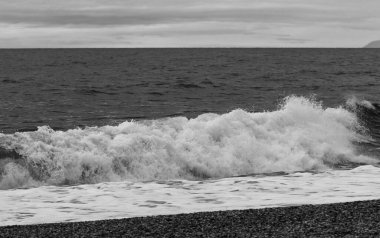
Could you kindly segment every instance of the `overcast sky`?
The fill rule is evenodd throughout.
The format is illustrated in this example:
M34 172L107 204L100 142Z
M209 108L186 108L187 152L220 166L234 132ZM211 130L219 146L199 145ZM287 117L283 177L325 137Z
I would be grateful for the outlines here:
M370 41L380 39L380 0L216 0L0 0L0 48L39 47L361 47Z

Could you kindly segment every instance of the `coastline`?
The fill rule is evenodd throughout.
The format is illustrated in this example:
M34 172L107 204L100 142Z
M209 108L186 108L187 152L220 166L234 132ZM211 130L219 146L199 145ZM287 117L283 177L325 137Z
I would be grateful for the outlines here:
M371 237L380 236L380 200L350 202L316 205L307 205L258 209L221 211L213 212L203 212L186 214L140 217L110 220L104 220L80 222L6 226L0 227L0 237L95 237L99 236L108 237L223 237L339 237L347 236L352 237Z

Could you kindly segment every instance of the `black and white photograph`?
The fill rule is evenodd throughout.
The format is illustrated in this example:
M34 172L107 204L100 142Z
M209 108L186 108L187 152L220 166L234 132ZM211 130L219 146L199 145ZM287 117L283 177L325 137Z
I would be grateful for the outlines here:
M380 237L380 0L372 0L149 0L0 0L0 237L266 237Z

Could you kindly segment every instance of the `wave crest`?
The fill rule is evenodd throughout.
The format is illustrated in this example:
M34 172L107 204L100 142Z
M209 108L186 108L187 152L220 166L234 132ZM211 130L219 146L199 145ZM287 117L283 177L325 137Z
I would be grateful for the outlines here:
M117 126L91 127L64 131L55 131L47 126L40 127L35 132L20 132L12 134L0 134L0 147L5 151L0 159L1 180L0 187L4 189L14 187L48 184L58 185L63 184L93 183L107 181L173 179L178 178L189 179L213 178L282 171L289 172L311 170L322 170L348 163L375 163L377 160L358 153L354 144L369 140L354 113L341 107L335 108L323 108L321 104L312 99L292 96L285 98L279 110L268 112L250 112L239 109L221 115L209 113L201 115L193 119L178 117L146 121L127 121Z

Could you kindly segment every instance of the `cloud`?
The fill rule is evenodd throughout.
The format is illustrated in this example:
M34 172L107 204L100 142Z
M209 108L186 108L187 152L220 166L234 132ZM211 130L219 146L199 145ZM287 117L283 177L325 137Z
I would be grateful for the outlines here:
M27 8L7 9L2 8L0 16L0 21L4 23L16 24L45 25L51 25L55 26L64 25L80 26L123 25L144 25L168 23L189 22L216 21L239 22L266 23L272 23L279 22L283 23L312 22L330 22L334 21L351 22L362 20L369 17L365 15L353 14L340 16L333 13L336 12L326 8L319 8L308 6L254 6L241 4L237 5L231 3L229 7L220 7L219 5L211 6L204 6L200 4L199 6L177 7L170 6L164 7L157 7L149 6L143 7L129 6L126 3L124 7L107 7L77 8L56 9L42 8Z
M332 47L343 41L347 42L347 46L361 45L377 35L380 18L377 11L380 7L380 3L376 0L371 0L361 3L355 0L337 0L333 1L321 0L312 1L296 0L196 0L192 1L178 0L75 0L60 1L56 0L22 0L14 1L0 0L0 29L3 33L0 37L0 44L10 47L20 45L32 47L36 45L48 45L54 47L73 47L86 45L91 46L110 47L116 46L132 47L141 45L146 46L181 46L181 42L185 45L184 39L199 39L194 42L187 42L192 46L215 45L236 46L325 46L329 42ZM354 35L349 42L344 38L348 33ZM357 35L358 31L364 32L360 43ZM288 34L290 37L278 37L278 34ZM323 36L333 38L326 41ZM13 38L16 42L9 46ZM22 35L29 37L23 40ZM47 40L47 35L53 38ZM81 34L86 31L86 35Z

